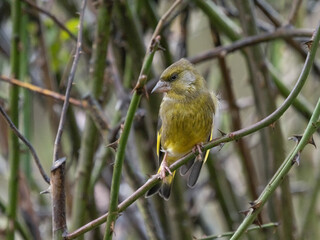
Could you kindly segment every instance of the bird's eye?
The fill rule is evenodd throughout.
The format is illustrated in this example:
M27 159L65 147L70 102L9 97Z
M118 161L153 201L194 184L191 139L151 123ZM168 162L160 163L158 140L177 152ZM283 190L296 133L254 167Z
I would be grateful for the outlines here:
M170 81L173 81L177 79L178 75L177 73L173 73L170 77Z

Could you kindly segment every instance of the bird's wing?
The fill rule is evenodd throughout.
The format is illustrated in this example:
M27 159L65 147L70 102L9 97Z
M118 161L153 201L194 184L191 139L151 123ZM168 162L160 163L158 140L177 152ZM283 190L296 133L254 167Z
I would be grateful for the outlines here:
M162 126L162 122L160 118L159 117L158 123L157 130L158 128L157 133L157 149L156 147L157 153L159 163L159 167L160 166L163 156L163 152L161 150L162 146L161 145L161 140Z
M208 139L208 142L212 140L213 138L214 124L212 124L211 133ZM207 162L206 161L209 155L210 149L206 151L205 156L203 160L203 162Z

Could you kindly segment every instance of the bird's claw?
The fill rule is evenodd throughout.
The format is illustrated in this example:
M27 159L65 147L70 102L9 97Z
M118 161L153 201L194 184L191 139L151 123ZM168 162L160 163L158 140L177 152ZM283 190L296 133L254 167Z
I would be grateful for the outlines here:
M161 165L161 168L159 172L160 178L160 179L164 179L166 177L166 173L170 174L171 176L172 174L172 173L169 167L165 161L163 161Z
M198 152L197 156L197 160L201 160L202 158L202 152L201 147L202 149L203 145L202 143L198 144L197 144L193 147L192 152L196 154L196 152Z

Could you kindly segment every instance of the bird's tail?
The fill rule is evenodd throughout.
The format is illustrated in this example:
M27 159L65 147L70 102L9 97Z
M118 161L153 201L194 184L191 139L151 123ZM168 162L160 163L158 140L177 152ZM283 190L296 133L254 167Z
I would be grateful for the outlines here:
M150 189L148 191L145 196L148 197L149 197L157 193L159 193L159 194L163 199L168 200L170 196L171 190L172 185L175 174L175 171L171 173L173 174L167 176ZM160 170L159 168L158 172L158 174Z

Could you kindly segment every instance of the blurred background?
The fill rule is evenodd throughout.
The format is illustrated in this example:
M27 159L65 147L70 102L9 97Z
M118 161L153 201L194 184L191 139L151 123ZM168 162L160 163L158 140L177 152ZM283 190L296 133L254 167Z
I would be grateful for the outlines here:
M156 53L146 87L147 97L143 94L127 144L119 196L119 201L123 201L157 171L158 161L156 154L156 131L161 95L149 95L161 72L168 66L183 57L192 61L208 82L208 87L220 98L215 137L221 137L221 132L227 133L244 128L264 118L279 107L293 87L301 72L308 50L306 43L319 23L320 3L314 0L278 0L212 1L197 0L181 2L165 23L161 36L161 46L165 49ZM88 0L84 17L83 46L71 93L72 98L93 102L89 106L70 104L62 141L62 156L67 156L66 171L66 205L68 230L71 232L108 211L109 198L115 150L106 146L118 139L141 67L147 46L158 21L175 1L139 0ZM250 205L257 198L296 143L287 139L304 132L320 93L320 62L318 53L314 66L298 99L275 124L243 138L212 149L195 188L189 189L186 185L186 177L177 176L169 202L156 196L147 199L141 198L120 215L114 228L114 239L197 239L236 230ZM17 1L1 0L0 8L0 105L11 115L11 84L4 77L14 78L64 95L75 50L81 1L69 0L44 1L22 0L20 14L14 17L10 12ZM295 165L263 209L255 223L259 225L271 223L271 227L262 228L245 234L243 239L320 239L320 201L317 196L320 189L319 149L309 144L302 153L299 167ZM14 239L51 239L51 196L38 194L48 188L25 145L21 141L17 151L20 158L19 167L10 165L9 135L10 129L4 119L0 116L0 238L6 238L7 212L10 207L9 182L12 167L18 169L17 221L19 226ZM51 170L54 141L57 130L63 102L32 90L19 87L18 104L18 128L34 147L47 174ZM229 46L252 35L270 34L282 31L282 36L266 41L230 52L226 50L219 54L213 54L214 49ZM19 72L12 74L12 38L18 34ZM81 236L85 239L103 239L105 224ZM14 22L20 22L20 32L14 32ZM319 131L313 136L316 144L320 145Z

